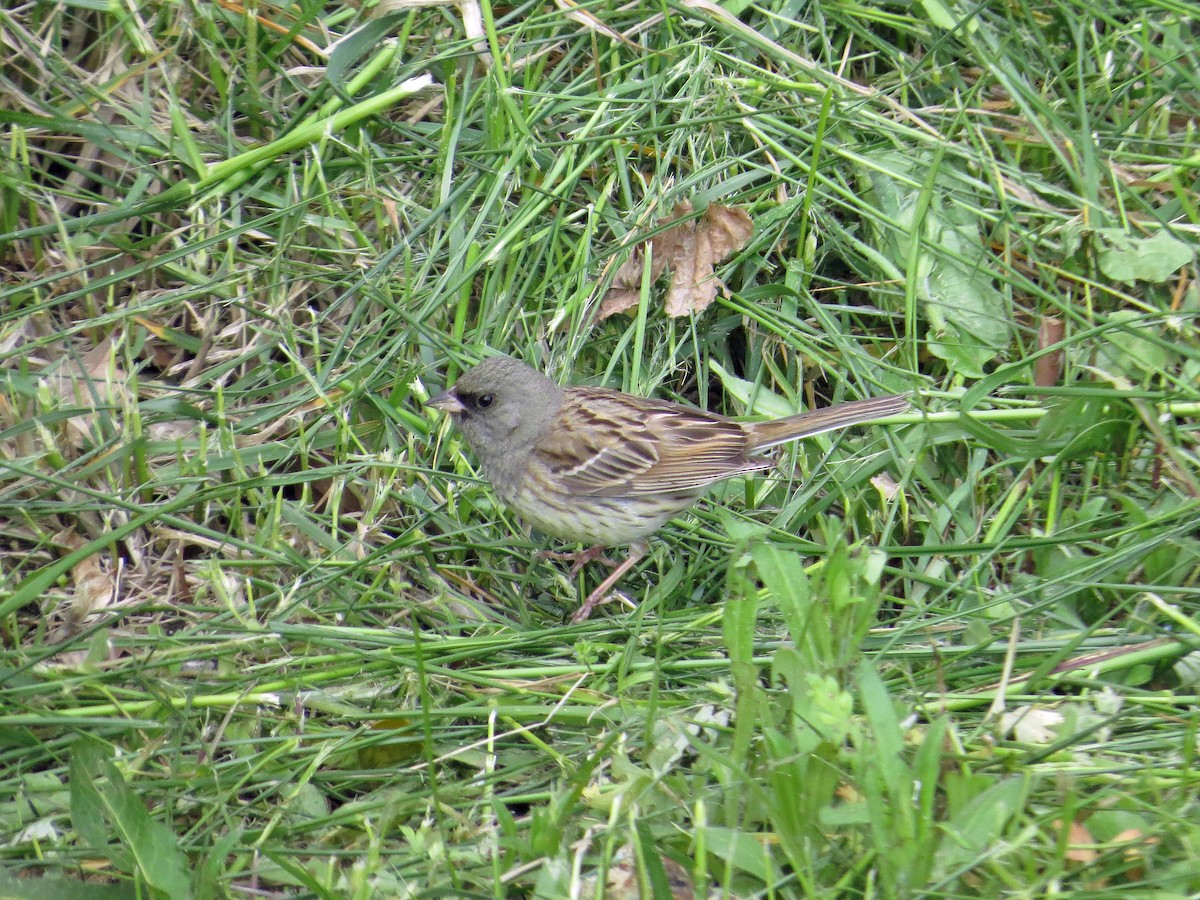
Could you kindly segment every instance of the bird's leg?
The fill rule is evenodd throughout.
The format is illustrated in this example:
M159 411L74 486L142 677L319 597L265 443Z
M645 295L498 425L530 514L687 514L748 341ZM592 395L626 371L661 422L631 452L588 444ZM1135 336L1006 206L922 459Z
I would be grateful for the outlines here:
M611 568L618 567L618 563L604 556L606 548L600 544L580 551L564 552L545 550L539 552L539 558L571 562L570 576L574 577L588 562L599 561Z
M582 622L588 618L595 607L607 599L610 591L614 586L647 552L648 546L645 541L637 541L630 545L627 558L611 572L607 578L594 590L590 594L569 621L574 625Z

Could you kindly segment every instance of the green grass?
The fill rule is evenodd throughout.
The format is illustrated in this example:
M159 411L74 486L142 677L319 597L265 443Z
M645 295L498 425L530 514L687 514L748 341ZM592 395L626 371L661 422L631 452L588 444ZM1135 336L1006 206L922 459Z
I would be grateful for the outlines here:
M213 897L879 897L1192 896L1200 891L1200 811L1194 774L1200 656L1200 293L1197 289L1200 82L1195 3L1139 2L1123 5L633 5L485 7L478 40L453 6L391 12L329 5L27 3L0 16L0 857L5 895ZM748 416L902 390L917 393L916 410L893 423L811 440L787 456L777 475L729 484L662 532L614 602L581 627L563 624L603 572L536 559L549 544L500 507L447 423L421 405L488 349L514 354L565 382L602 384ZM613 273L683 200L743 207L757 226L749 245L718 268L727 292L694 317L664 316L665 282L644 285L636 315L595 318Z

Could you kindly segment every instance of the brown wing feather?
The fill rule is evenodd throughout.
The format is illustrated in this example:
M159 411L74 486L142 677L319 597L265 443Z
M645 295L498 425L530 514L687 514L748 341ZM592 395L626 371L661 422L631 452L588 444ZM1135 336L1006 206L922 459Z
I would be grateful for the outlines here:
M566 391L563 406L555 423L534 449L534 455L571 491L593 496L622 496L680 492L700 492L708 485L734 475L772 468L771 460L747 457L749 438L743 426L720 415L664 401L636 397L602 389L571 388Z

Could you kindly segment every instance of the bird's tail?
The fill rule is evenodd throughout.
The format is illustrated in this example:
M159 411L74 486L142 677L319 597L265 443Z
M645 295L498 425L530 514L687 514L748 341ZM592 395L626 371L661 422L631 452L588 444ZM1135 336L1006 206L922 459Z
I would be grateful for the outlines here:
M752 435L754 450L763 450L790 441L812 436L837 429L871 421L904 412L911 407L909 395L891 395L853 401L822 409L774 420L745 425Z

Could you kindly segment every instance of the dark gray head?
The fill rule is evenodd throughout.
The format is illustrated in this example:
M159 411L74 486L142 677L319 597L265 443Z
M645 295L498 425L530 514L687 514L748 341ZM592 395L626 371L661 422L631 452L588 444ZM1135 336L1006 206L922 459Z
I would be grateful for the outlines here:
M528 452L556 415L562 400L562 389L550 379L516 359L505 356L496 356L485 360L463 374L452 388L429 400L427 405L448 412L484 466Z

